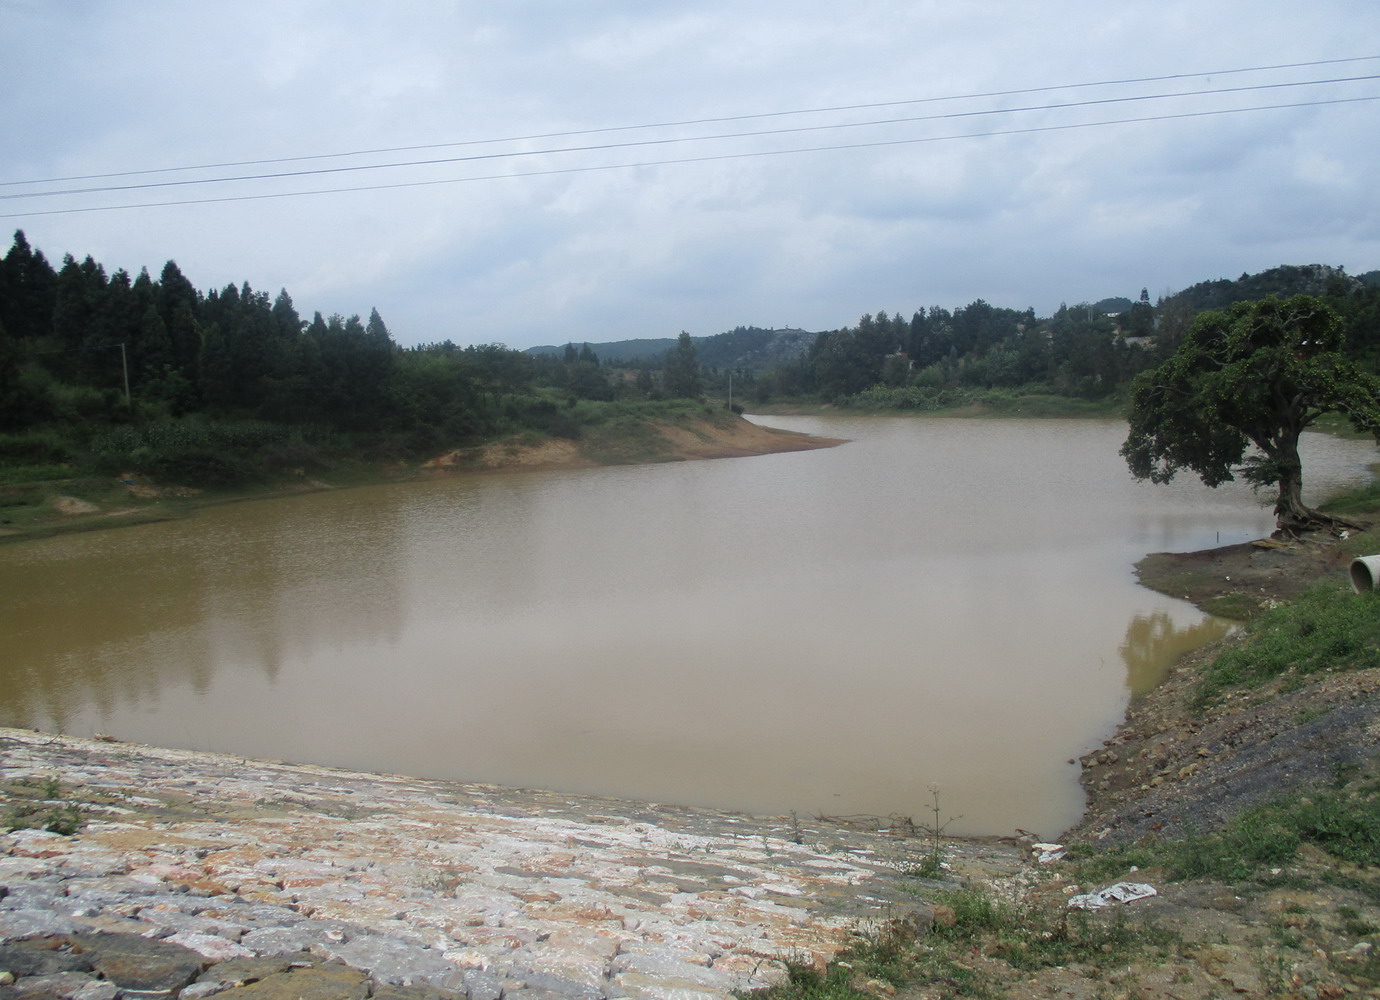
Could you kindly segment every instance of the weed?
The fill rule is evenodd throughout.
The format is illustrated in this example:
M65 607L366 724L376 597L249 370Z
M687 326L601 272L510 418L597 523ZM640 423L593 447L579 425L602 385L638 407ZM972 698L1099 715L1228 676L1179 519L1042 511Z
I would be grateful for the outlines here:
M1300 727L1319 718L1326 714L1331 709L1320 706L1313 706L1302 711L1298 715L1296 721Z
M963 890L944 897L955 913L954 926L935 929L940 936L986 953L1024 971L1085 961L1101 964L1122 962L1134 951L1147 946L1164 951L1178 938L1154 923L1128 921L1121 909L1107 916L1077 909L1001 902L978 890Z
M1366 920L1356 908L1348 905L1343 905L1338 908L1338 914L1341 919L1341 930L1347 935L1358 938L1368 937L1380 933L1380 928Z
M958 817L951 817L941 822L941 812L938 786L931 784L929 788L932 799L931 811L933 818L932 822L919 825L928 842L928 850L919 862L905 868L903 873L923 878L934 878L943 873L944 863L943 845L941 839L945 831Z
M984 974L972 958L979 956L1001 961L1025 975L1043 968L1081 962L1093 969L1123 962L1147 947L1164 956L1180 942L1178 936L1152 922L1130 920L1121 912L1103 914L1033 903L1007 903L975 888L936 895L936 902L952 910L952 918L935 925L920 941L904 934L883 933L859 938L824 971L788 963L788 982L753 996L767 1000L851 1000L893 993L895 988L916 985L942 988L945 994L989 999L1002 995L994 968Z
M1242 641L1223 651L1206 669L1194 703L1200 707L1209 704L1230 688L1256 688L1268 681L1287 674L1285 687L1302 685L1302 679L1319 672L1364 669L1380 664L1380 594L1344 592L1328 583L1311 589L1292 602L1262 611L1245 626L1246 633Z
M1171 881L1204 878L1227 882L1257 880L1292 863L1301 844L1311 844L1338 860L1360 865L1380 865L1380 796L1372 785L1353 789L1327 788L1301 798L1279 800L1246 811L1217 832L1164 841L1151 841L1103 851L1080 847L1069 854L1080 879L1099 880L1122 875L1132 867L1160 867Z
M25 829L41 829L66 836L75 835L86 823L86 811L77 803L64 798L59 780L51 777L43 779L19 779L0 789L10 801L0 822L10 831Z
M898 939L883 935L860 935L823 971L802 960L787 960L787 981L765 992L749 993L737 991L734 996L758 1000L858 1000L876 995L861 988L871 979L894 986L913 980L916 974L915 953Z
M1269 926L1269 932L1274 942L1281 947L1296 950L1302 950L1304 946L1304 940L1302 935L1295 927L1280 921L1272 921Z

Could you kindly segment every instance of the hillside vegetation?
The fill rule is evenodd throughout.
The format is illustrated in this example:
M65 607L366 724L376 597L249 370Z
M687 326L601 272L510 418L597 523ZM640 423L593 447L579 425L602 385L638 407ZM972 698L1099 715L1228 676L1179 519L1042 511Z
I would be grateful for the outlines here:
M0 264L0 523L22 524L35 506L64 496L105 508L115 488L231 491L317 481L347 482L494 442L563 441L618 462L637 452L638 422L675 423L687 403L719 396L731 406L828 405L867 411L937 411L1034 415L1119 414L1130 378L1167 358L1200 308L1274 292L1318 291L1345 320L1348 353L1373 369L1380 356L1380 285L1325 266L1285 267L1232 281L1207 282L1151 304L1145 292L1114 314L1088 304L1062 307L1050 318L977 301L952 311L938 306L916 311L909 320L883 312L863 316L856 327L818 333L741 327L714 337L646 340L518 351L496 344L457 345L446 339L407 348L395 343L382 315L300 314L285 288L273 296L243 283L201 292L171 260L156 275L107 270L92 258L67 257L55 268L18 232ZM609 446L614 427L627 441Z

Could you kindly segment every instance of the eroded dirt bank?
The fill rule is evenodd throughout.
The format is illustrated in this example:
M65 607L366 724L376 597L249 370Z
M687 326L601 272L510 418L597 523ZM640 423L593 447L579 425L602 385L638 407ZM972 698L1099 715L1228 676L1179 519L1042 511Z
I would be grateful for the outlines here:
M846 442L761 426L737 416L715 411L709 415L670 422L636 419L586 431L579 439L549 438L534 441L523 437L447 452L420 463L393 463L377 467L360 462L332 471L296 469L285 479L251 488L209 491L129 473L105 480L80 480L86 498L70 496L73 486L66 482L37 483L7 488L14 496L0 495L6 516L0 519L0 543L66 532L96 530L184 517L202 507L373 483L428 478L756 456L833 447Z
M430 471L509 471L591 467L610 464L635 464L743 457L835 447L845 441L761 426L740 417L729 419L695 419L674 423L651 421L641 423L636 433L601 433L597 428L580 439L551 438L533 445L516 441L495 442L478 448L453 450L423 464Z

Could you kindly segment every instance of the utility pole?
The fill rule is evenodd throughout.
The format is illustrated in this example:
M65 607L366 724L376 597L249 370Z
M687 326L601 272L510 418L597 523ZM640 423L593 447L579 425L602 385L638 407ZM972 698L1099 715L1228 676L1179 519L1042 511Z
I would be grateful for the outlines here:
M119 346L122 357L122 369L123 375L125 400L127 408L132 406L131 399L127 364L126 345L122 342Z

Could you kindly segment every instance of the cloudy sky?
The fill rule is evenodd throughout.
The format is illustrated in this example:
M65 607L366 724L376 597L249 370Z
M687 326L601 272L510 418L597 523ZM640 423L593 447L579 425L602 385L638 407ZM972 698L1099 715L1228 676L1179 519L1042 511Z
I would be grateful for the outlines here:
M528 345L719 333L740 324L822 330L855 323L861 313L959 306L976 299L1048 315L1061 303L1167 291L1285 263L1329 263L1359 274L1380 266L1380 100L1380 40L1380 5L1364 0L1124 0L1120 3L923 0L453 0L238 0L232 3L0 0L0 219L57 262L68 252L133 272L174 259L200 289L244 282L273 293L285 286L303 314L381 312L400 344L442 340Z

